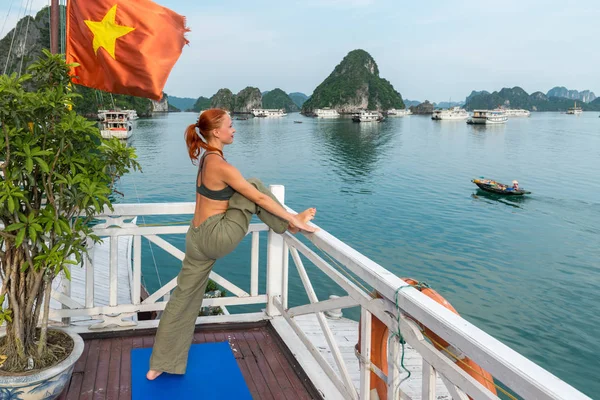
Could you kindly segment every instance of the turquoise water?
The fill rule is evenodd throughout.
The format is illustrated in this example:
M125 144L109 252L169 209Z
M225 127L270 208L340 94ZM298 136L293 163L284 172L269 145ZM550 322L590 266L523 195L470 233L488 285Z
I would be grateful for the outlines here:
M315 223L399 276L426 281L448 299L461 314L471 322L590 396L600 392L600 343L592 333L600 326L597 306L600 302L600 177L600 120L595 112L576 117L555 113L533 113L530 118L512 119L502 126L469 126L463 121L435 121L419 116L391 119L383 123L356 124L347 119L319 120L292 114L282 119L252 119L234 122L237 131L234 144L226 148L224 156L246 176L258 176L265 182L286 185L286 203L297 211L313 205L319 209ZM183 137L185 127L196 120L195 114L185 113L138 121L131 143L136 149L144 171L124 177L119 188L126 194L122 202L171 202L194 201L196 168L188 160ZM145 241L143 266L144 280L150 291L177 275L181 263ZM249 240L245 240L235 252L217 264L214 270L249 291ZM515 179L534 194L522 199L499 198L480 193L470 180L483 175L507 183ZM309 272L321 300L331 294L343 294L336 285L312 268ZM290 306L308 301L290 261ZM264 293L265 236L261 237L261 289ZM183 250L183 236L167 238ZM166 221L163 216L141 222Z

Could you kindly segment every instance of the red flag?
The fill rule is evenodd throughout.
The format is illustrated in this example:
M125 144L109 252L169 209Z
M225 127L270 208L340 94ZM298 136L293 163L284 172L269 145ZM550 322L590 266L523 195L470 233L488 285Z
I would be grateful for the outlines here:
M181 53L183 46L188 43L184 35L188 30L185 26L185 17L180 15L149 0L69 0L67 10L67 36L66 59L67 63L79 63L72 71L74 83L114 93L126 94L160 100L164 86L171 70Z

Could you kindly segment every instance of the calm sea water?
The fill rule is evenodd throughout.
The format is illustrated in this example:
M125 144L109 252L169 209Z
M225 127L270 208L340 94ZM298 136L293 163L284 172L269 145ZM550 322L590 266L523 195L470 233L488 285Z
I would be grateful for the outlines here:
M594 333L600 326L600 265L600 120L597 112L574 116L555 113L533 113L530 118L512 119L504 126L470 127L463 121L435 121L419 116L391 119L383 123L355 124L348 119L316 120L293 114L281 119L252 119L234 122L237 131L234 144L226 148L224 156L246 176L258 176L266 183L286 185L286 203L297 211L314 205L318 210L315 223L399 276L425 281L445 296L466 319L592 397L600 391L600 343ZM194 201L196 169L188 159L183 138L184 127L196 121L196 114L182 113L138 121L131 145L135 147L144 171L123 177L120 188L126 195L120 202L171 202ZM144 281L151 292L178 274L180 262L145 241L143 267ZM216 264L215 271L249 291L249 242L247 238L236 251ZM480 193L470 180L481 175L508 183L515 179L534 194L522 199L499 198ZM312 268L309 272L321 300L332 294L343 294L335 284ZM307 303L307 298L290 261L290 305ZM261 286L264 290L265 236L262 237ZM167 238L183 250L183 236ZM140 221L144 223L166 221L163 217ZM189 216L170 218L174 221L189 220ZM357 317L351 310L346 316Z

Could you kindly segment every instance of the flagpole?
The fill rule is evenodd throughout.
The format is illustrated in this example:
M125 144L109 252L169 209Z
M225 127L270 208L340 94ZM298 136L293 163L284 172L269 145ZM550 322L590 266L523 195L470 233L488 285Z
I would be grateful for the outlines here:
M51 53L56 54L58 53L59 33L59 0L51 0L50 13L50 47Z

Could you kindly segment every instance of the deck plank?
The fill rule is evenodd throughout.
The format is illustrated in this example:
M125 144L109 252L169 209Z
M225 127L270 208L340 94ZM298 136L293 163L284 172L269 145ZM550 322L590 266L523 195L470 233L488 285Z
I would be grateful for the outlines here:
M108 380L107 385L106 400L119 400L120 379L121 365L122 343L122 338L115 338L110 340L111 342L110 360L108 370Z
M111 351L112 340L101 340L98 361L98 368L95 381L93 393L93 400L104 400L106 397L106 395L108 384L109 367Z
M131 351L133 347L133 338L129 337L123 337L121 343L121 358L120 369L119 392L119 400L131 400Z
M264 378L272 395L273 395L275 399L284 399L284 394L275 375L268 364L265 356L252 334L252 332L244 332L243 334L249 347Z
M84 371L83 380L81 385L80 398L82 400L92 400L94 388L96 377L98 370L98 363L100 348L101 340L97 339L93 339L90 343L88 354Z

